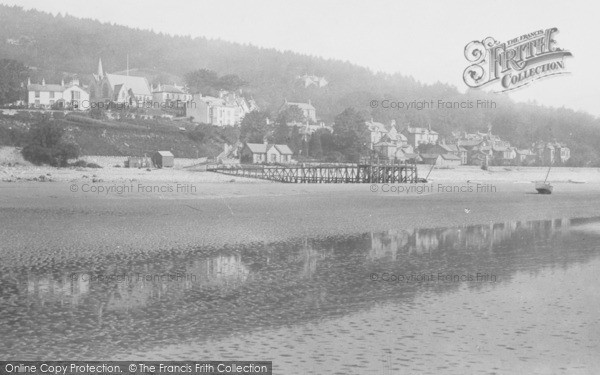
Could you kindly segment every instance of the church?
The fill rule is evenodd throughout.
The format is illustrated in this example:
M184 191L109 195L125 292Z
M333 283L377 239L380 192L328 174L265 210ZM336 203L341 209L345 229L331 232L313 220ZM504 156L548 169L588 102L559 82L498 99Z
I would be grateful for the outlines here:
M126 104L133 106L141 106L152 101L152 94L150 86L146 78L136 76L113 74L109 74L104 72L101 59L99 59L97 72L93 74L93 78L89 88L91 101L98 102L112 102Z

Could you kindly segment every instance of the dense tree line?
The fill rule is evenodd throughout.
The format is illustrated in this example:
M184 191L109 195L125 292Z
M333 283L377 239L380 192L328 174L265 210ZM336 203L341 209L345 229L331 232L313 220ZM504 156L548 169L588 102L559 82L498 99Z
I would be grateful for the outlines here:
M28 68L21 62L10 59L0 59L0 104L4 104L13 103L19 100L24 100L26 91L24 84L27 78Z
M248 84L238 76L234 74L228 74L220 77L216 72L208 69L199 69L187 73L183 76L188 87L193 94L200 93L203 95L216 95L219 90L232 91L236 91Z

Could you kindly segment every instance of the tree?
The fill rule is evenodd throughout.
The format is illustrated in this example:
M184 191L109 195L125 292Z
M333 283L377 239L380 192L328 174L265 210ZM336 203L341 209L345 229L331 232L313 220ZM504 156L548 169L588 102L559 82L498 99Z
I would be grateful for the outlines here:
M219 78L217 73L211 70L205 69L200 69L190 72L186 73L184 77L187 85L193 93L205 93L210 92L215 89L218 84Z
M326 155L335 151L336 151L336 147L334 141L333 134L328 130L317 130L319 131L315 132L320 134L320 138L321 146L324 155Z
M290 137L289 146L292 150L294 153L294 155L299 155L301 150L302 150L303 144L302 136L299 131L299 129L297 126L293 126L291 132Z
M243 80L238 76L234 74L228 74L230 75L225 75L219 78L215 83L216 89L220 89L228 91L235 91L247 85L247 82Z
M68 165L68 160L77 158L79 154L78 147L74 144L66 142L62 139L65 130L55 122L44 118L43 121L31 127L27 135L26 140L27 145L23 148L22 152L23 158L37 165L46 164L57 167L64 167Z
M0 104L8 104L24 98L25 90L22 86L28 72L28 68L24 66L21 62L9 59L0 59Z
M268 134L271 129L267 122L269 116L267 112L259 111L252 111L244 116L240 126L240 137L242 141L253 143L262 143L264 138Z
M305 123L306 119L302 110L296 105L293 105L288 107L284 110L279 113L276 122L279 124L285 123L287 126L287 123L295 122L300 123Z
M345 155L347 161L354 162L358 162L360 155L365 151L369 139L367 127L365 125L365 120L363 116L353 108L347 108L335 118L334 129L334 142L338 150Z
M320 159L323 155L323 152L321 140L321 133L320 131L316 131L311 135L309 143L309 155L314 158Z
M281 122L276 125L273 134L273 142L279 144L288 144L290 139L290 128L285 122Z

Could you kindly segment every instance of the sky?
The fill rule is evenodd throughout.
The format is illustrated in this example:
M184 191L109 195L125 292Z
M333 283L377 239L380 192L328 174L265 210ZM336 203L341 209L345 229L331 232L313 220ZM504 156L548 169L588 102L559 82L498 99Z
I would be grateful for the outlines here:
M139 1L105 0L101 2L87 2L79 0L0 0L0 3L37 9L55 14L60 13L177 35L201 36L349 61L378 71L408 75L424 83L446 82L465 92L467 87L462 78L463 72L469 64L464 55L465 46L470 42L491 36L502 42L536 30L557 27L559 31L555 38L558 47L568 50L574 55L564 61L570 74L543 79L507 94L514 100L585 111L600 117L600 44L594 39L600 35L600 4L590 0L559 1L467 0L404 1L312 0L293 1L277 0L199 0ZM428 98L393 98L415 100Z

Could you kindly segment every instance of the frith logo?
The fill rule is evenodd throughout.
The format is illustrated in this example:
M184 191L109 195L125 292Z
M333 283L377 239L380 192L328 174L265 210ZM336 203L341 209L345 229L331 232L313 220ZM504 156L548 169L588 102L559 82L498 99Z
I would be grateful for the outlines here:
M475 88L495 84L500 87L497 92L513 90L524 86L540 78L568 73L565 69L565 57L573 56L570 52L556 47L556 42L553 38L558 31L557 27L544 30L538 30L510 40L504 43L500 43L491 37L486 38L481 41L473 41L466 45L464 52L466 59L473 64L466 68L463 75L464 82L470 87Z

